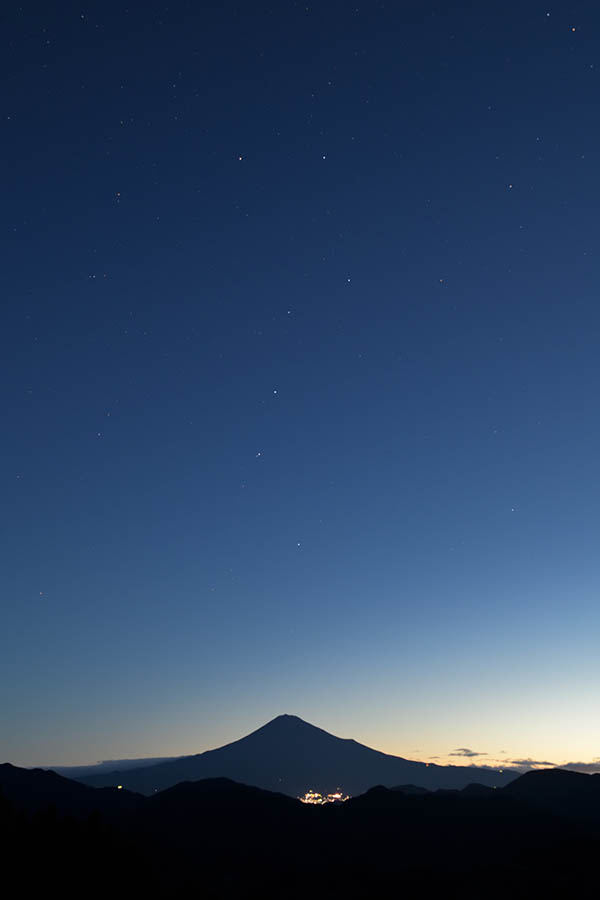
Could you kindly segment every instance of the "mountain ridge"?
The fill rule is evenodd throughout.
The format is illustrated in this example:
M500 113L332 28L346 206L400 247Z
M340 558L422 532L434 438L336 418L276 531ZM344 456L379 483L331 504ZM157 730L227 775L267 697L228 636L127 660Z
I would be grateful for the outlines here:
M600 777L552 770L525 774L500 790L440 790L416 794L411 784L396 792L378 784L344 803L310 806L288 796L220 777L180 784L147 798L120 789L92 789L47 771L19 769L7 764L0 767L0 835L6 858L36 894L47 893L48 879L60 860L61 884L73 889L62 896L80 897L82 885L102 886L103 897L127 885L126 895L168 898L190 896L192 892L217 898L247 896L282 897L282 887L297 884L302 888L291 897L305 896L308 876L313 896L361 897L396 892L399 883L415 894L433 883L444 896L466 898L515 896L516 877L520 896L596 896L600 816L600 804L594 803L595 817L579 818L581 795L600 800ZM70 862L63 867L66 848Z
M403 783L430 789L442 788L453 789L465 787L469 782L478 781L488 786L502 786L517 777L519 771L503 772L485 767L445 766L410 760L373 749L350 738L341 738L307 722L295 715L281 714L243 737L221 747L143 767L83 777L76 779L93 787L124 785L130 790L148 795L165 789L181 781L197 781L204 778L223 777L272 791L298 796L311 789L329 792L341 787L349 794L359 794L378 783L388 787Z

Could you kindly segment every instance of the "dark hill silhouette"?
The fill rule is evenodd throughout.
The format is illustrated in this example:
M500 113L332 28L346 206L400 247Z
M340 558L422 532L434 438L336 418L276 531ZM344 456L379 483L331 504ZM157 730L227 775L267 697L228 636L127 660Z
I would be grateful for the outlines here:
M600 773L590 775L557 768L532 771L522 775L505 788L504 792L509 796L524 802L531 806L575 818L595 819L600 823Z
M215 829L217 820L226 822L229 830L235 827L239 828L240 823L252 830L253 823L266 817L276 823L281 819L296 815L302 807L298 800L285 795L238 783L226 778L218 778L191 782L183 782L147 798L144 814L147 821L154 819L158 822L169 821L174 829L197 823L198 811L211 822L211 828Z
M254 866L257 861L276 853L279 866L285 858L290 865L299 864L303 848L310 839L310 815L314 810L285 795L242 784L223 778L218 778L180 784L147 798L141 825L147 834L157 836L164 845L196 854L199 838L205 854L226 868L233 847L238 860L243 859L245 867Z
M503 786L519 774L478 767L440 766L407 760L374 750L351 739L341 739L292 715L281 715L245 737L217 749L144 768L80 778L83 783L96 787L122 784L130 790L149 795L183 781L193 781L205 778L223 777L296 797L311 789L327 792L340 788L353 795L361 793L376 784L391 786L407 782L426 789L446 788L460 789L475 780L489 786Z
M531 802L531 798L563 796L567 783L561 772L537 772L501 789L483 791L476 785L457 791L402 792L379 785L339 805L307 806L290 797L218 778L179 784L149 798L111 789L94 790L51 773L1 766L0 771L0 844L3 848L7 875L14 864L25 893L47 892L53 873L60 872L61 896L86 896L102 886L102 894L173 898L193 896L228 897L362 897L384 894L443 892L444 897L515 897L596 896L596 862L600 848L597 824L548 811ZM596 792L597 776L579 775L566 792L580 796ZM71 810L93 810L95 800L114 817L107 827L97 814L73 818ZM51 803L55 814L44 816L44 804Z
M391 790L401 792L406 794L421 795L429 793L428 789L411 784L404 785L400 785L392 787Z
M0 766L0 845L2 857L0 888L6 897L16 892L29 898L56 894L62 898L126 896L159 896L152 892L162 877L161 868L147 846L136 841L136 821L141 804L149 802L144 797L112 788L94 790L50 771L23 769L7 764Z
M24 769L7 763L0 765L0 790L5 798L18 809L29 814L47 810L51 808L58 814L84 818L94 812L100 812L107 816L114 818L124 812L137 809L143 801L142 797L125 790L109 787L97 790L73 780L64 777L51 770L33 769Z
M494 789L489 786L474 782L462 789L461 793L465 796L489 796Z

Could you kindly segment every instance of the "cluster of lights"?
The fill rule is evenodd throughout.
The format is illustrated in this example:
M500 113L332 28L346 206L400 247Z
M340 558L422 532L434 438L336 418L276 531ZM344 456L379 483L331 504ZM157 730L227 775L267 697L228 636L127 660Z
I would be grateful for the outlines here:
M315 805L321 805L329 803L333 803L344 802L349 799L349 795L344 795L342 791L339 789L334 793L329 793L325 795L311 790L306 792L303 797L297 797L303 803Z

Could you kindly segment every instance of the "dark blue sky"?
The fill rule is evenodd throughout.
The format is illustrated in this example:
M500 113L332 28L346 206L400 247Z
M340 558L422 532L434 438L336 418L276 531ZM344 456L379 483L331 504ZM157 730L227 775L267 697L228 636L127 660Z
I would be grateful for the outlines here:
M18 764L87 762L98 758L194 752L231 740L284 710L388 751L423 758L467 746L496 758L591 759L600 754L598 698L600 472L598 251L600 45L598 4L499 3L176 3L9 4L3 21L1 138L4 161L2 297L3 525L1 578L0 701L3 711L2 757Z

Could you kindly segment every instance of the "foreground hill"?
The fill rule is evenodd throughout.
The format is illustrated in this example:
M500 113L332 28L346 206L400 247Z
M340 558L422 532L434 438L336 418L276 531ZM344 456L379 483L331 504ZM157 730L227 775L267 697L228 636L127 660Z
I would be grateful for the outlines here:
M297 797L312 788L327 793L339 787L353 795L364 792L376 783L390 787L405 783L428 789L444 788L459 789L474 781L490 787L502 787L519 774L477 767L440 766L407 760L374 750L353 740L339 738L294 716L282 715L241 739L217 749L142 768L80 778L83 783L96 787L122 785L133 791L149 795L183 781L222 777Z
M573 819L600 822L600 773L587 775L582 773L559 769L548 769L528 772L507 786L505 790L506 795L537 809L548 811Z
M21 811L29 814L52 808L58 815L66 815L78 818L86 817L95 812L100 812L110 818L119 817L123 812L138 809L145 799L126 790L109 787L98 790L62 776L51 770L35 769L26 769L7 764L0 764L0 790L4 799L16 806Z
M409 785L392 791L380 785L340 805L307 806L290 797L220 778L180 784L147 798L122 791L93 790L48 772L31 772L0 766L0 844L4 850L5 879L18 874L20 892L29 897L60 887L60 896L228 897L364 897L422 893L464 898L597 896L596 866L600 848L600 817L579 819L573 814L584 791L596 792L596 780L583 774L576 783L568 773L539 772L496 790L474 789L417 792ZM548 811L558 795L566 814Z

